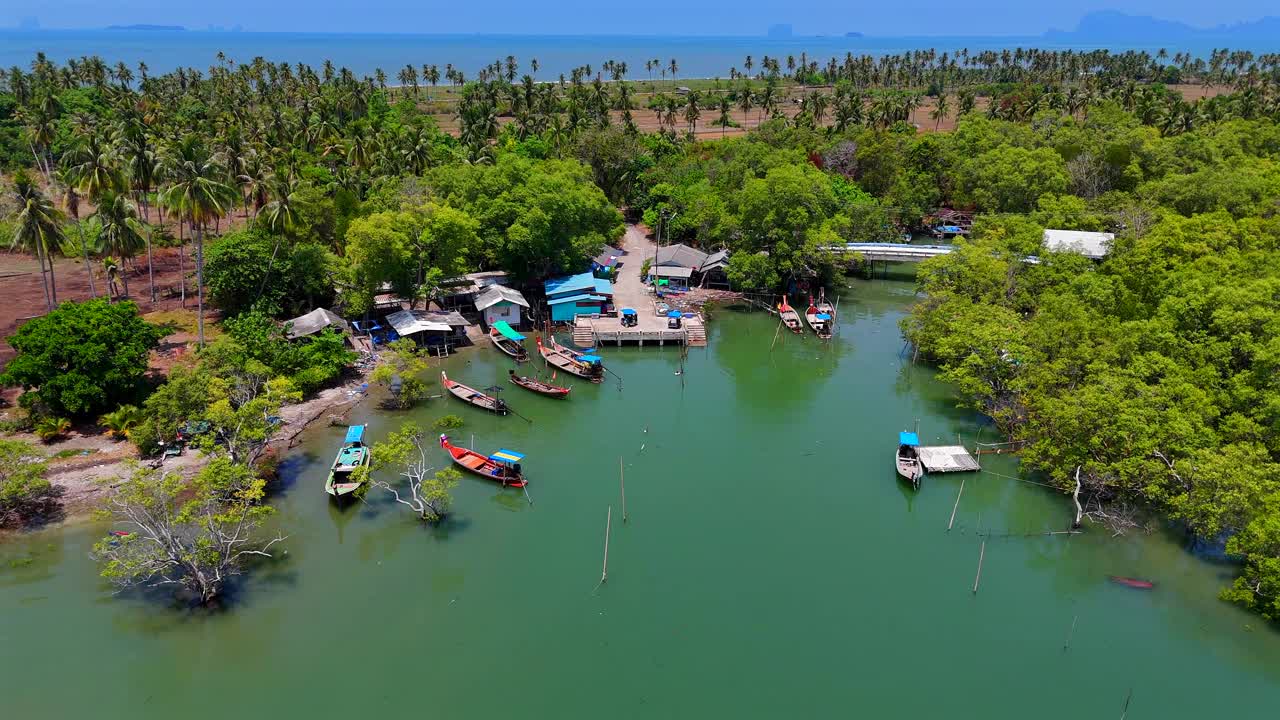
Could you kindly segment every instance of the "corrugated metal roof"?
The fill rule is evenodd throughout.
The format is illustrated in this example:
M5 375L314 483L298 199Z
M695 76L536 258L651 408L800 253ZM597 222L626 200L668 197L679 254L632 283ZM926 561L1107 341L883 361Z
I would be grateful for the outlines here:
M350 331L349 324L339 316L324 308L318 308L310 312L288 321L288 329L287 338L293 339L310 335L318 332L327 327L333 327L345 333Z
M528 308L529 304L522 294L514 289L498 285L491 285L478 296L475 302L476 309L481 311L498 303L505 301Z
M695 269L701 267L708 257L706 253L684 244L675 244L659 248L656 253L656 260L655 265L664 266L677 266Z
M1069 251L1078 252L1089 258L1098 259L1106 256L1114 239L1114 234L1110 233L1045 229L1043 235L1043 244L1049 250L1062 252Z
M549 297L569 293L577 293L594 289L596 279L590 272L575 275L551 279L544 283L545 294Z
M576 295L556 298L548 301L548 305L556 305L584 300L591 300L605 302L609 298L593 294L586 293Z
M670 277L687 279L691 277L693 269L688 267L670 266L657 266L650 268L650 275L660 277Z

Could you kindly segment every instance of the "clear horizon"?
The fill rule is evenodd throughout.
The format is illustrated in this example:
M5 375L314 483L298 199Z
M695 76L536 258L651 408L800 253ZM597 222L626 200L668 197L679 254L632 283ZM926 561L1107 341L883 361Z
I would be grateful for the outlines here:
M242 29L247 32L302 32L306 33L555 36L604 35L678 37L722 36L761 37L774 25L787 23L798 37L839 36L852 31L875 37L973 36L978 37L1039 35L1051 29L1073 30L1082 16L1105 9L1205 28L1255 21L1275 11L1273 4L1250 0L1209 5L1184 2L1163 3L1153 0L1087 1L1071 6L1039 7L1015 0L981 0L961 6L945 0L921 0L907 7L819 0L807 4L803 12L779 13L775 6L752 0L732 3L705 3L696 7L674 0L651 0L641 14L577 0L567 0L550 9L507 0L493 0L482 5L438 10L437 4L405 0L371 0L355 8L344 4L280 0L270 5L244 0L227 0L212 10L206 7L174 7L159 0L121 0L108 6L84 0L47 0L36 7L14 7L0 11L0 28L12 29L35 23L43 30L99 30L111 25L177 25L193 31ZM922 17L931 18L928 25L919 24Z

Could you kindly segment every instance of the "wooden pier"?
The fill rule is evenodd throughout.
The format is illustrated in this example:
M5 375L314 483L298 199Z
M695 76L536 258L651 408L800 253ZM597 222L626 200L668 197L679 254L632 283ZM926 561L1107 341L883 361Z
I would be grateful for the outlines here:
M926 471L930 473L962 472L977 471L981 469L978 462L968 451L965 447L958 445L952 446L923 446L917 447L918 456Z
M658 323L642 322L639 327L622 327L617 317L579 315L575 320L573 335L573 343L580 347L592 347L610 344L617 345L628 344L649 345L686 344L693 348L707 345L705 327L700 317L682 319L682 327L678 329L655 327ZM665 325L664 317L660 322Z

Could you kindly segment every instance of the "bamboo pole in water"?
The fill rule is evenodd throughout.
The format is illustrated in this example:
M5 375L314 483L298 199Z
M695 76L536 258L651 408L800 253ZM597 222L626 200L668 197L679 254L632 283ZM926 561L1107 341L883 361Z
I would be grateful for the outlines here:
M950 531L953 525L958 505L962 495L965 483L965 478L962 478L962 483L959 489L955 503L953 506L953 511L951 515L947 530Z
M978 591L982 569L985 553L985 540L984 538L980 550L980 555L978 567L972 591L974 595Z
M1073 617L1073 621L1065 642L1063 650L1066 651L1069 647L1070 642L1074 633L1078 619L1078 615Z
M607 514L606 535L605 539L603 564L602 573L601 584L607 582L607 568L609 541L611 526L611 506L609 506Z
M620 483L621 491L622 513L622 519L624 524L627 522L628 518L626 507L625 486L624 467L623 457L620 455Z

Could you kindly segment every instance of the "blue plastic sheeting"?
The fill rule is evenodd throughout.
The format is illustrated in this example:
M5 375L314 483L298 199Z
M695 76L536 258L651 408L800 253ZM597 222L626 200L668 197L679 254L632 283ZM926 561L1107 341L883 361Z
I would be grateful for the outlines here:
M920 444L917 433L911 432L900 432L899 439L900 445L915 446L919 446Z
M672 310L667 313L667 318L678 318L682 317L682 313L677 310Z
M353 443L362 442L365 425L355 425L349 427L346 434L345 443Z
M819 320L828 321L832 319L832 315L825 313L820 313L815 315L815 318Z
M598 363L602 362L602 358L598 356L592 355L581 355L577 357L579 361L587 363Z

